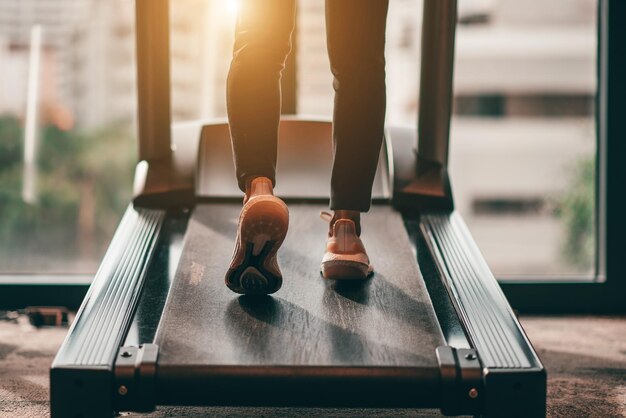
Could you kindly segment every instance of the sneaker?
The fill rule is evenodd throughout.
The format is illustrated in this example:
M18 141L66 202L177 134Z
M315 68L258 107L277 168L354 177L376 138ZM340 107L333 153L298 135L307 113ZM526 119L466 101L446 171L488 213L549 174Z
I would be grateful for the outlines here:
M282 286L282 275L277 260L277 252L285 238L288 229L289 213L286 204L279 198L270 194L262 194L246 198L239 219L236 243L230 267L225 278L225 283L232 291L242 294L270 294L275 292Z
M351 219L340 218L336 219L330 213L322 212L321 218L327 221L330 225L326 250L322 260L321 268L321 272L324 278L336 280L349 280L353 279L360 280L368 278L373 272L373 270L363 244L358 233L358 227L355 222Z

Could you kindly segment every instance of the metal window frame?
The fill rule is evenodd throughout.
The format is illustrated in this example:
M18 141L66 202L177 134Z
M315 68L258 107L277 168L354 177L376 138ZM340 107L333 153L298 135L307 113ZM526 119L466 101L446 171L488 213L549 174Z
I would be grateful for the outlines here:
M605 313L626 311L626 302L622 297L626 292L626 270L619 262L623 245L621 237L626 235L626 199L620 199L621 189L626 182L626 169L621 162L622 155L626 155L626 144L619 139L626 137L626 125L620 121L621 98L626 96L626 81L619 76L626 73L626 59L620 50L620 39L626 39L626 28L620 23L626 19L626 3L616 0L599 0L598 21L598 84L596 113L597 121L596 210L597 254L596 275L592 279L571 277L566 283L562 278L545 277L540 280L500 280L500 284L513 307L526 312L552 312ZM77 308L87 291L93 275L75 274L0 274L0 309L16 309L29 305L59 305ZM165 4L166 0L159 0L160 5Z
M83 274L32 274L10 273L8 274L0 274L0 310L17 310L29 306L63 306L73 310L78 309L95 275Z

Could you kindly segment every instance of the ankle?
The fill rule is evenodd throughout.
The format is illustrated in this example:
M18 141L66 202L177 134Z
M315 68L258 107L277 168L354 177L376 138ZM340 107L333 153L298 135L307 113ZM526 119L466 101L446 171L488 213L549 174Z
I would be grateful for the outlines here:
M351 210L335 210L331 225L337 220L342 219L347 219L352 220L355 224L356 232L359 237L361 233L360 216L360 212Z
M263 195L273 195L273 186L272 182L269 178L265 177L255 177L250 179L246 183L246 199L256 196Z

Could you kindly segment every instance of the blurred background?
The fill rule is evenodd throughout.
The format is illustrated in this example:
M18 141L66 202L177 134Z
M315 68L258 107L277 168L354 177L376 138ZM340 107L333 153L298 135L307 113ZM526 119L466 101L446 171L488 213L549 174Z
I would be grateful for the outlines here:
M452 120L450 165L456 203L497 278L591 280L595 271L595 167L596 145L595 110L598 0L459 0L459 26L457 30L454 115ZM93 274L129 201L136 154L136 116L133 0L0 0L0 273ZM171 0L172 115L175 121L225 116L225 82L230 59L238 2L234 0ZM390 0L387 45L388 124L414 126L417 116L422 2L418 0ZM300 114L331 116L333 91L326 50L323 0L299 0L297 28L297 109Z

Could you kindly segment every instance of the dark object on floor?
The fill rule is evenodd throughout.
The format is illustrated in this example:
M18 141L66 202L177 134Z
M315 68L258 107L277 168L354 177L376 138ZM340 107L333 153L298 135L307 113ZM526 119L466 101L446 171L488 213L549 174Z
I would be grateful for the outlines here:
M25 310L31 324L36 327L49 326L67 326L68 322L68 312L67 308L63 307L30 306Z

